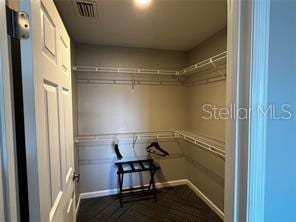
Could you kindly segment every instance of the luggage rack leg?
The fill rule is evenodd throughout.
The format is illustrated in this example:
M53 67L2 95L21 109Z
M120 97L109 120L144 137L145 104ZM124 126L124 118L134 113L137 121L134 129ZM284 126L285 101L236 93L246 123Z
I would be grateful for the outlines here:
M119 190L119 194L120 206L123 207L122 193L123 185L124 174L122 173L118 173L118 178Z
M151 162L150 163L150 169L151 167L150 174L150 181L148 190L151 190L151 185L152 187L153 195L156 202L157 200L157 193L156 195L157 191L155 186L155 182L154 178L156 170Z
M148 187L148 191L150 191L151 189L152 186L153 197L154 196L155 201L157 201L157 194L156 196L157 190L155 186L154 176L155 174L155 169L154 171L150 171L150 177L151 175L150 182Z
M118 175L118 179L119 191L118 195L120 203L121 209L123 206L123 196L126 192L130 192L143 189L142 190L142 191L146 190L146 194L148 191L149 193L154 196L148 199L154 198L155 201L157 201L157 191L155 186L155 182L154 178L156 171L160 169L160 167L156 167L152 162L153 162L152 158L147 160L132 161L116 163L114 164L117 165L118 169L117 173ZM128 173L143 172L145 172L143 171L150 172L150 180L149 185L138 187L134 187L126 189L123 189L123 186L124 174ZM142 168L140 169L136 169L133 164L135 163L139 163ZM128 165L132 169L124 170L123 166L124 164ZM149 164L149 168L144 167L144 163L148 163Z

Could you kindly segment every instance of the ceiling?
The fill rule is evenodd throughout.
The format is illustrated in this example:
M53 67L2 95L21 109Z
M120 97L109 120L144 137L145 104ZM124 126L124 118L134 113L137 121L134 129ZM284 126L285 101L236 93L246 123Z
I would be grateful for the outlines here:
M154 0L151 6L146 9L140 9L134 6L133 0L96 0L96 18L81 17L76 6L75 0L54 0L71 37L75 42L92 44L111 45L133 47L162 49L186 51L192 49L201 42L226 26L227 20L227 4L226 0Z

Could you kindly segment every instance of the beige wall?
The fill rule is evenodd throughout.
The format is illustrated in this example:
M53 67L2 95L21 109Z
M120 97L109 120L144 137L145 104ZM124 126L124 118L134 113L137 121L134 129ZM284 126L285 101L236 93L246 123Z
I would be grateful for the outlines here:
M209 120L206 120L202 117L210 115L203 111L203 105L208 104L219 107L225 107L226 99L226 81L219 81L215 82L187 88L188 90L189 116L190 122L189 129L195 131L199 132L208 136L220 139L224 141L225 137L225 120L217 120L213 119ZM189 64L192 64L201 61L219 53L226 51L227 47L227 32L226 28L217 33L213 36L189 52ZM208 75L213 75L214 69L213 72L207 74L203 76L204 79ZM223 69L222 72L224 72L227 70Z
M181 145L183 148L187 165L186 171L187 177L198 189L202 192L214 203L222 210L224 206L224 167L225 161L219 157L216 156L203 149L198 148L197 146L189 142L183 140L179 140Z
M130 85L113 85L81 84L77 84L78 106L78 116L79 134L109 133L122 132L145 131L161 130L180 129L188 128L187 113L187 96L186 89L181 86L136 86L133 92Z
M76 52L77 65L92 66L121 67L119 68L142 68L159 69L176 70L182 69L187 62L188 56L186 52L164 50L146 49L134 48L122 47L102 46L98 46L83 44L76 44L75 48Z
M189 129L211 137L219 139L223 141L225 140L225 120L211 119L204 119L207 118L211 115L207 112L203 111L204 110L210 111L210 106L213 107L215 106L220 108L225 107L226 101L226 81L218 81L213 83L205 84L188 88L188 93L189 113L188 118L189 116L190 122Z
M227 29L225 26L225 28L221 30L208 39L203 42L193 49L189 51L188 56L188 65L191 65L199 61L201 61L227 50Z
M188 128L187 113L188 108L187 101L187 93L186 88L179 86L140 86L136 85L133 92L130 85L113 85L77 84L78 120L78 128L79 134L87 134L107 132L113 133L116 132L144 130L159 130L182 128ZM187 54L183 52L179 52L163 50L140 49L121 47L95 46L91 45L77 44L75 48L76 61L76 65L87 66L127 67L176 70L183 67L187 60Z

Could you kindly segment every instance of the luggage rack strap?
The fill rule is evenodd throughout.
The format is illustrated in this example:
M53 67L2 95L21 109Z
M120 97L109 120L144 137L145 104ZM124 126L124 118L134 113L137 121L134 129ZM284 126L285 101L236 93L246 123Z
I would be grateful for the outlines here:
M155 171L161 168L157 166L153 163L153 159L147 159L145 160L140 160L121 162L116 162L115 165L118 166L118 170L117 173L120 174L130 173L148 171ZM128 169L125 169L124 166L128 166ZM136 163L138 166L138 167L135 165Z

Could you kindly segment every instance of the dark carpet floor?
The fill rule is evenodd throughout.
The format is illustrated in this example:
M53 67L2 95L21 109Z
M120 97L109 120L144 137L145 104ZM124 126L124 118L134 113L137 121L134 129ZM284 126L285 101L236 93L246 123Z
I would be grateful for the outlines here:
M170 188L166 188L158 190L158 201L156 202L152 199L124 203L123 209L121 208L117 196L110 196L81 200L77 221L80 222L112 221L133 222L180 221L193 222L223 222L188 186L184 185L185 186L178 186Z

